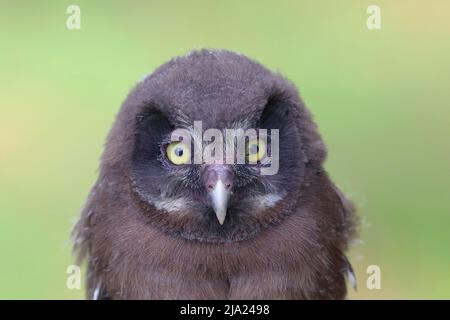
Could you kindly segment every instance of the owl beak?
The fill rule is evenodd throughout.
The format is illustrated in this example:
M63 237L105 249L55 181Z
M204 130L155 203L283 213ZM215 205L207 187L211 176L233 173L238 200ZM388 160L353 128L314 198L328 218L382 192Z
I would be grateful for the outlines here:
M204 173L204 178L205 188L207 189L210 202L213 209L220 224L222 226L225 220L228 206L228 202L230 197L233 183L233 176L230 170L226 166L220 165L212 165L207 167Z
M226 187L224 183L220 180L218 180L213 190L209 192L209 196L211 200L212 206L220 225L223 225L226 216L228 203L230 192Z

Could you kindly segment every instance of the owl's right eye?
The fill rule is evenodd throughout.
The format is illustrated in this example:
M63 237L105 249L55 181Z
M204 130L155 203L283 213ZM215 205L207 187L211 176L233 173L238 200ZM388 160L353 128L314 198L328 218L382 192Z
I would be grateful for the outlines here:
M166 151L166 155L169 160L174 164L176 165L180 165L190 163L191 158L189 146L181 142L172 142L167 146Z
M261 139L256 139L249 142L246 147L246 152L247 158L250 163L255 163L262 160L266 154L266 146L265 142Z

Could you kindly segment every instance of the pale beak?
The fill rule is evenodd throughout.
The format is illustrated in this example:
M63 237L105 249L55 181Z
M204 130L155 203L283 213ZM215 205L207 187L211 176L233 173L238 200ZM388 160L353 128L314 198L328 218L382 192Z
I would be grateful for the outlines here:
M221 225L224 223L227 211L228 202L230 194L231 194L230 190L226 188L222 180L218 180L216 184L213 189L209 192L209 196L212 204L213 209L220 224Z
M233 181L233 174L229 167L222 165L210 165L205 167L202 175L203 182L206 189L208 193L209 200L218 220L218 221L222 226L226 217L228 204L231 193L232 195Z

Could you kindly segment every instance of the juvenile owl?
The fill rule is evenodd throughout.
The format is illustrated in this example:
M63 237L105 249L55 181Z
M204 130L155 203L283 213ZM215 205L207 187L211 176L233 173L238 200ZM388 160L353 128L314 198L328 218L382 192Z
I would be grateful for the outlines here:
M354 276L344 253L354 233L354 218L352 206L334 185L322 167L327 152L315 125L292 83L245 56L227 51L200 50L169 61L136 85L124 102L109 134L101 160L99 176L91 191L74 232L75 247L80 259L86 258L88 263L87 294L90 299L342 299L347 295L345 275Z

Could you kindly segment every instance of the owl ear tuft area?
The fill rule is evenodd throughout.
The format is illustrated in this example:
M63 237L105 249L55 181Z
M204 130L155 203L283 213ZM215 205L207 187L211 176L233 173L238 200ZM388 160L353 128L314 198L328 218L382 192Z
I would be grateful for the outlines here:
M269 129L280 129L280 140L283 135L288 136L298 135L301 147L305 155L305 161L320 166L326 157L326 148L318 132L317 126L314 122L311 114L299 97L297 91L293 88L288 87L286 90L277 92L270 97L261 113L259 121L259 127Z
M154 106L150 106L137 116L135 135L135 145L133 158L136 160L143 159L155 159L160 153L160 144L164 137L174 130L174 128L169 119L166 115Z
M147 107L144 111L137 116L137 130L142 129L152 131L155 133L164 133L169 132L174 129L167 116L155 106L151 105L151 106Z
M259 127L267 129L280 129L288 124L293 122L290 116L291 111L290 110L291 107L287 101L283 101L282 97L276 95L272 95L268 100L261 114L259 121Z

